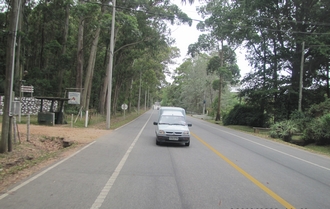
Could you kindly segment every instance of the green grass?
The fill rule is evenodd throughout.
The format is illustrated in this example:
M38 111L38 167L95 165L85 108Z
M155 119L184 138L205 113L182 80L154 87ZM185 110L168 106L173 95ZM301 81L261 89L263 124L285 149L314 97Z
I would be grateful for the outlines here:
M115 129L133 120L143 114L146 111L140 111L140 113L135 112L127 113L125 114L125 118L123 114L119 113L115 115L111 115L110 120L110 129ZM88 128L89 127L97 126L99 128L104 129L102 128L106 129L106 117L102 115L98 114L90 116L88 124ZM72 125L75 127L85 127L85 118L80 118ZM68 125L71 125L71 118L66 121L68 121Z
M122 112L121 114L120 112L115 115L111 115L110 122L110 129L115 129L133 120L141 115L146 111L142 110L138 114L137 111L136 111L129 113L125 112L125 118ZM70 116L72 115L66 114L64 116L64 125L71 126L71 121L73 118L73 127L81 127L81 128L85 127L85 116L79 117L77 117L77 115ZM101 128L104 122L104 129L106 129L106 117L102 115L98 114L91 114L93 115L89 115L89 120L87 126L87 127L100 125L99 129L100 128ZM16 119L17 124L27 124L28 118L28 116L22 115L21 117L21 121L20 123L17 115ZM30 115L30 124L34 125L38 125L38 116L36 115ZM2 117L0 117L0 123L2 123Z
M307 149L315 151L315 152L324 154L330 156L330 145L323 146L319 146L314 144L308 144L310 145L306 145L305 148L307 148Z
M301 138L301 135L294 135L292 139L294 143L291 143L285 142L281 139L277 138L271 138L268 133L270 131L266 130L259 130L259 133L254 133L254 131L253 127L237 125L227 125L229 126L225 126L225 127L244 132L258 136L263 138L281 143L289 144L308 151L329 156L330 156L330 145L325 146L321 146L313 144L309 144L305 146L295 145L301 142L303 142ZM222 125L222 122L217 122L217 123L213 120L209 120L207 121L215 124Z

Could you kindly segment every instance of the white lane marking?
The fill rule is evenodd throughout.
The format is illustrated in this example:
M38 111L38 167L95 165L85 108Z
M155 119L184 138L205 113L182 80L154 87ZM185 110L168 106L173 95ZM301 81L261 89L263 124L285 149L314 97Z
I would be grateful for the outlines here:
M76 152L72 155L62 160L50 167L38 174L24 182L10 190L0 196L0 200L1 200L10 194L17 191L19 189L33 181L46 173L57 166L74 156L90 146L95 143L95 141L87 145L81 149Z
M123 157L117 166L115 170L109 179L91 207L91 209L97 209L101 207L104 201L112 187L124 165L137 141L142 133L142 132L151 118L152 114L151 114L147 121L142 128L132 143Z
M303 159L295 156L278 150L270 147L248 139L226 131L222 130L219 131L222 131L233 136L235 136L242 139L258 145L274 151L282 154L293 158L304 162L315 166L326 170L330 171L330 168L325 167L309 161ZM218 130L220 130L216 128L208 125L206 125L214 129Z
M146 112L144 113L133 120L113 130L116 131L130 124L139 118L144 114L146 113ZM153 114L153 110L154 111L153 109L151 114ZM148 112L149 111L151 110L146 111Z

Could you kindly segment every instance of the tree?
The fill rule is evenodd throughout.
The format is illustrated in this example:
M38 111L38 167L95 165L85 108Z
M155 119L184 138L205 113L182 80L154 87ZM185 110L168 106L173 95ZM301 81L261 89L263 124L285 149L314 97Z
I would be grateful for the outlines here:
M221 99L223 88L228 84L226 83L236 84L238 79L240 75L238 66L236 64L236 57L235 53L228 48L227 49L225 54L222 50L221 52L221 56L220 57L216 56L210 59L210 60L207 67L207 72L210 73L215 73L218 77L219 78L218 83L218 105L217 112L215 120L217 121L221 120ZM226 60L223 59L224 53L227 58Z
M200 22L197 26L198 29L207 33L200 36L197 43L191 44L188 49L188 54L194 56L202 51L206 51L211 52L216 50L218 54L217 58L215 57L209 61L208 72L215 72L219 77L218 94L218 107L216 117L216 121L219 121L221 118L220 107L221 109L221 98L222 88L226 79L230 73L231 70L232 74L232 79L236 81L239 77L239 70L236 64L236 56L234 56L234 50L229 50L228 46L224 47L225 39L230 45L229 38L233 26L226 23L232 19L230 19L232 14L231 10L232 8L230 4L226 1L220 1L216 2L209 2L204 6L199 7L199 11L203 16L207 17L204 22Z

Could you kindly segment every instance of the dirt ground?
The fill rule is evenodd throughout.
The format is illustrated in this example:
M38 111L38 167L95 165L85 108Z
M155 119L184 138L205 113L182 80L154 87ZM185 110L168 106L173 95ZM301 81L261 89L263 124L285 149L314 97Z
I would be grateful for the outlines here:
M0 195L9 189L13 185L22 181L33 174L39 171L43 168L72 154L84 146L94 141L98 138L106 134L111 132L111 130L105 130L106 124L98 124L97 126L86 128L72 128L67 125L46 126L34 125L30 125L30 134L29 141L27 141L27 125L20 124L18 127L18 133L16 139L16 143L13 144L13 151L6 154L0 154Z

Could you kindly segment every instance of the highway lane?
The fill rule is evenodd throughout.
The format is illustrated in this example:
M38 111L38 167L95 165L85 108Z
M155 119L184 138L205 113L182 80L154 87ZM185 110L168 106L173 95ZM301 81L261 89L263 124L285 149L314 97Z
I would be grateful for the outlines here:
M261 184L266 187L289 203L292 207L299 208L329 208L330 202L328 197L330 193L330 158L308 152L294 147L278 143L249 135L223 127L201 121L197 119L191 119L194 124L194 131L196 136L204 140L215 149L240 168L256 179ZM274 206L267 205L262 208L274 208Z
M330 208L330 159L295 148L232 130L190 117L186 118L194 126L190 128L192 135L190 147L178 145L156 145L153 122L157 119L158 110L150 110L131 123L101 138L78 153L44 173L25 185L6 194L0 196L0 208L124 208L249 208Z

